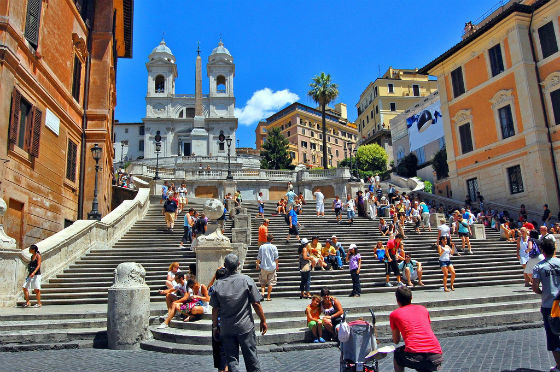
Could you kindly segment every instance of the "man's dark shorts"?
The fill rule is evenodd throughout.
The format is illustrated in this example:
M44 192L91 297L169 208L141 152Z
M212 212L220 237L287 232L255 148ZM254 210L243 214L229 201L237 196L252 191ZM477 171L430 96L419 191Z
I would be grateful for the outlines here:
M294 227L289 228L289 234L293 236L297 236L299 235L299 231L297 226L292 226Z
M430 353L413 353L404 351L405 345L395 349L394 356L395 360L400 366L405 367L416 370L422 372L437 371L439 367L443 362L443 358L442 354Z
M551 327L548 321L548 316L550 315L551 309L549 308L541 308L541 313L543 317L544 326L546 334L547 346L547 351L560 351L560 336L556 335L552 332Z

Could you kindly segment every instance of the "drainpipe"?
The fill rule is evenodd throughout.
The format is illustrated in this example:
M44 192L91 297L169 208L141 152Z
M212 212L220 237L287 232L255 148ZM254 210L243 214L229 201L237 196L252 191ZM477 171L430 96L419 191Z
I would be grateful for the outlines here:
M553 144L550 132L550 125L546 108L544 96L541 86L541 79L540 74L537 63L537 60L534 43L531 30L535 8L534 4L533 6L529 27L528 33L532 56L535 65L535 69L538 86L539 94L541 105L543 112L545 125L547 129L547 137L549 144L554 176L555 185L558 201L560 204L560 184L556 160L554 155L554 151Z
M84 92L82 126L80 160L80 167L78 209L77 219L83 219L84 209L85 167L86 145L87 113L86 113L88 108L90 75L91 65L91 59L93 32L93 28L95 9L95 1L87 1L87 9L86 25L88 32L87 48L86 67L85 71Z

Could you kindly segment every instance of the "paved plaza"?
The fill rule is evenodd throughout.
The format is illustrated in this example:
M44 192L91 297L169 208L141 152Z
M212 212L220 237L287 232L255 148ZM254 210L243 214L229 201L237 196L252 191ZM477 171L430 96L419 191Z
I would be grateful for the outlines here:
M200 372L213 371L211 355L195 356L159 353L146 351L119 351L100 349L76 349L68 350L39 351L22 353L0 353L0 372L33 371L149 371L162 371L179 370L183 372L194 371ZM441 371L514 371L519 372L548 371L553 364L552 356L546 349L543 329L539 328L487 334L444 338L440 339L443 348L445 360ZM295 372L299 371L314 372L338 371L339 350L335 348L287 352L279 353L264 353L260 355L263 371L286 371ZM380 371L393 371L392 358L387 358L380 363Z

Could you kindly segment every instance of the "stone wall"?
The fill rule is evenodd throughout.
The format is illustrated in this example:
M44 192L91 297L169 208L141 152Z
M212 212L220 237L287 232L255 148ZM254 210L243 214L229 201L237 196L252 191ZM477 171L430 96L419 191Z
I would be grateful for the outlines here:
M55 276L62 270L77 260L93 248L108 248L124 235L133 224L144 216L149 206L149 188L141 188L134 199L125 201L100 221L82 220L77 221L67 228L37 243L43 259L41 269L43 282ZM0 249L0 294L0 306L13 306L21 295L21 287L27 275L27 265L30 259L29 252L12 247Z

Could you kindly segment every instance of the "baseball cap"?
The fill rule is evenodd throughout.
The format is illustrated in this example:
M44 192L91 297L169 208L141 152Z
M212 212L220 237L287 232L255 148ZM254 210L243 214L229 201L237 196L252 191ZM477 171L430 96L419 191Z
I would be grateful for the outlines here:
M331 238L331 239L335 239L338 237L336 235L332 235Z
M303 238L302 240L301 238L301 244L305 244L309 243L308 239L307 238Z

